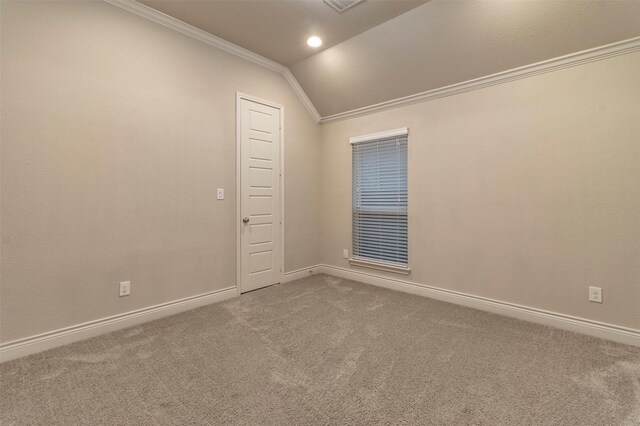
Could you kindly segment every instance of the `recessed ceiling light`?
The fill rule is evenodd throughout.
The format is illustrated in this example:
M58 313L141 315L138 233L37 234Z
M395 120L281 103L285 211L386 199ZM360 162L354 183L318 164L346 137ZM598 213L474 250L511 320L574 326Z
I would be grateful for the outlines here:
M322 45L322 40L317 36L312 36L307 40L307 44L312 47L318 47Z

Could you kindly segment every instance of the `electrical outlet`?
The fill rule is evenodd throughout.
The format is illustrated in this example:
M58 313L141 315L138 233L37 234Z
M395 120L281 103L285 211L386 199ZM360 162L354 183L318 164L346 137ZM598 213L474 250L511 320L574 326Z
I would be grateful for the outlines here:
M348 259L349 257L348 249L343 249L343 257L344 259Z
M119 296L121 297L130 295L130 291L131 285L130 281L126 281L124 282L120 282L119 289Z
M602 303L602 288L598 287L589 287L589 301L598 303Z

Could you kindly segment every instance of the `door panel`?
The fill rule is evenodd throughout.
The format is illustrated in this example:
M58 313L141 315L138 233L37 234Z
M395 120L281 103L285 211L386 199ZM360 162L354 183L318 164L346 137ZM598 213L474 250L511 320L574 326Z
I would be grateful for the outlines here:
M240 202L241 238L240 281L241 291L245 292L280 282L281 276L281 254L280 169L280 109L240 98L240 169Z
M256 273L270 271L272 267L273 261L272 250L268 250L263 252L253 253L250 256L250 269L252 273Z
M272 160L272 154L271 150L272 148L271 143L259 140L252 139L250 142L251 157L255 159L262 160Z
M251 229L250 238L250 245L269 243L273 240L273 224L254 224Z
M272 196L256 195L251 195L250 198L250 217L254 216L263 215L269 215L273 214Z
M269 169L262 169L252 168L250 171L250 178L253 185L257 188L273 188L273 170Z

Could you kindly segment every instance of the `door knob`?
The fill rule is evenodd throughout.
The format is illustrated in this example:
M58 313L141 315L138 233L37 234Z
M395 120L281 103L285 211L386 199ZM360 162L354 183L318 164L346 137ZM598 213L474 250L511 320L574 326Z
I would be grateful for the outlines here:
M242 219L243 223L247 224L245 223L249 223L249 219L250 221L249 217L245 217Z

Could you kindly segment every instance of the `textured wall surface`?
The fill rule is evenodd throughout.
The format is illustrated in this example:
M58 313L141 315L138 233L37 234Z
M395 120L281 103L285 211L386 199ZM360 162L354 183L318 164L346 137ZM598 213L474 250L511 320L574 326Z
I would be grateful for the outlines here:
M235 114L236 90L285 106L286 220L285 271L317 264L320 258L320 199L319 130L282 76L103 2L2 2L2 95L1 104L2 126L2 281L0 289L0 340L4 342L233 285L236 281L235 186ZM132 280L132 296L118 298L118 281ZM215 201L218 186L226 189L226 200Z
M570 315L640 329L640 119L640 52L629 54L458 95L323 125L323 251L323 263L348 268L348 261L341 258L343 248L351 248L351 158L349 137L407 126L409 130L409 261L412 272L409 279L420 283ZM603 287L604 304L589 303L587 299L587 286Z
M640 122L636 119L640 104L640 53L630 54L442 99L324 125L315 125L283 77L103 2L4 2L1 6L1 228L0 339L1 343L233 285L235 281L235 106L236 90L285 105L285 270L290 271L320 263L349 267L340 254L350 246L351 162L348 137L405 126L410 127L410 278L417 282L640 329L640 220ZM604 305L586 302L588 285L604 287ZM132 296L117 297L117 282L132 280ZM215 201L217 187L226 188L226 201Z
M490 0L432 0L423 5L341 43L293 65L292 71L322 116L334 114L434 89L618 41L640 36L640 1L591 0L587 1L528 0L518 1Z

